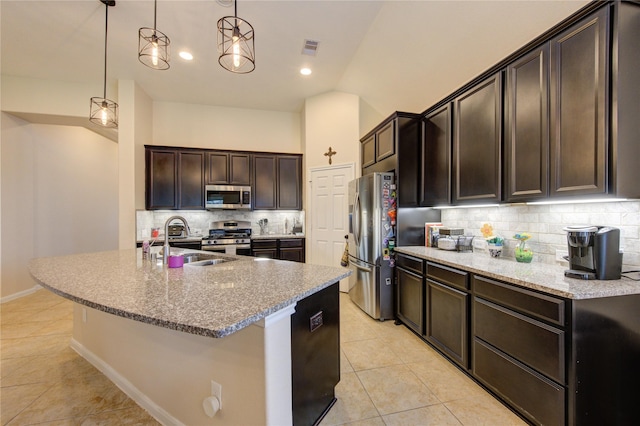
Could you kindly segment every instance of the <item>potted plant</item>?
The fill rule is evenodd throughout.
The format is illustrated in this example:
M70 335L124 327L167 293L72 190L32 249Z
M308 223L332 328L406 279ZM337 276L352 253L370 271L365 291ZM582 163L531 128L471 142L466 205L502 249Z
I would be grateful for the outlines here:
M531 263L533 256L533 252L530 248L526 247L526 241L531 238L530 234L526 232L516 233L514 236L515 239L519 241L519 243L515 250L515 257L518 262L527 263Z
M491 257L499 257L502 252L504 242L504 238L493 234L493 229L490 224L484 223L481 229L481 232L487 243L488 250Z

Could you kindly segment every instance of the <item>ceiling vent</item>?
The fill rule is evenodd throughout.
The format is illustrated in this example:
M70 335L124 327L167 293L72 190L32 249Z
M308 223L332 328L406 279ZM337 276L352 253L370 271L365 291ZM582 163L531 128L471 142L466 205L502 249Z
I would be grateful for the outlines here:
M302 51L303 56L304 55L315 56L318 46L319 42L317 41L309 40L305 40L304 43Z

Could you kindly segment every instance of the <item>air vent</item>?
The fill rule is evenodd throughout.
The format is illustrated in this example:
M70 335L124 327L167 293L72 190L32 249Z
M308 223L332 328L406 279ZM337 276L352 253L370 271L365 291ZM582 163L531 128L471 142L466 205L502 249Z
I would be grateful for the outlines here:
M317 41L309 40L305 40L302 51L303 56L304 55L315 56L318 46L319 42Z

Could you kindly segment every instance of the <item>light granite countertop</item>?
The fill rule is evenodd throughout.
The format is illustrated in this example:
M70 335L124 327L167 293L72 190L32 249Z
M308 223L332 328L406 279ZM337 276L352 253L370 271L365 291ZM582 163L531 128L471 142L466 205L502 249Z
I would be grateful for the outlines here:
M70 300L105 312L146 323L194 334L218 338L229 335L282 309L350 275L349 269L269 259L262 259L244 256L219 255L234 260L214 265L198 266L187 264L180 268L169 268L159 263L143 260L141 248L33 259L29 263L30 274L44 287Z
M435 248L419 246L404 246L395 248L396 252L403 253L449 266L455 267L485 276L524 287L571 299L586 299L627 295L632 294L640 294L640 281L635 281L624 277L619 280L583 280L564 277L564 272L567 266L538 263L520 263L513 259L504 257L492 258L485 252L460 252L441 250Z

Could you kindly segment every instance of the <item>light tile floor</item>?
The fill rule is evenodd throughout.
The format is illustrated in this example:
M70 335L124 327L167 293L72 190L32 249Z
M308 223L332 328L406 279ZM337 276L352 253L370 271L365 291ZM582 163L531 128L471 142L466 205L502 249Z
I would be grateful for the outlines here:
M347 424L358 425L522 425L522 421L439 355L403 326L395 326L392 321L374 321L352 304L347 295L341 293L341 380L336 389L337 402L322 422L322 426ZM40 290L31 295L0 305L0 420L2 425L158 425L156 421L130 399L110 381L69 347L72 330L72 303L46 290Z

